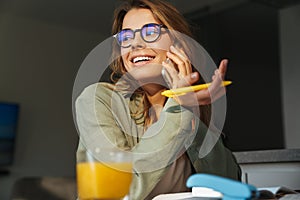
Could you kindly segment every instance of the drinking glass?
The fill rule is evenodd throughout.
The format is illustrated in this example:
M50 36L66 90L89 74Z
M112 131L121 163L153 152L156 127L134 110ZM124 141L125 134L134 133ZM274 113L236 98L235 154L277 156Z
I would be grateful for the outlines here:
M128 152L117 149L99 149L97 154L92 156L88 151L84 152L87 156L79 156L84 159L78 161L76 169L77 173L77 187L79 200L114 200L125 199L128 195L131 182L132 178L132 158L130 153Z

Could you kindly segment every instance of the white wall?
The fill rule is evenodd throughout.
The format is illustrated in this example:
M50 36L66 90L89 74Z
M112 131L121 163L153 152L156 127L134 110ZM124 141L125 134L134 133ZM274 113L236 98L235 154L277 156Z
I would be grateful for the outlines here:
M284 121L285 143L286 148L300 148L300 5L298 4L297 6L291 7L280 11L280 25L281 65L282 80L283 108Z
M0 199L4 200L8 199L12 185L17 178L32 176L75 176L75 154L77 143L77 133L74 126L72 115L72 89L74 80L81 63L87 54L99 43L104 39L99 33L91 33L57 26L32 19L18 16L8 12L4 13L0 13L0 101L16 102L20 104L21 108L17 136L15 156L15 161L12 167L8 167L12 174L0 177Z

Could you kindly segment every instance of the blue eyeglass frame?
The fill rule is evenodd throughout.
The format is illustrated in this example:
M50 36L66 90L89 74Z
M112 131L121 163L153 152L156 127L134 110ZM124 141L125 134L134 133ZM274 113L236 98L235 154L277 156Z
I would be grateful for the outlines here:
M124 31L132 31L133 35L133 38L130 39L134 40L135 36L136 31L137 32L140 32L140 35L143 40L148 43L152 43L158 40L161 34L161 28L168 28L164 25L162 24L150 23L149 23L144 25L143 24L142 28L133 30L131 29L123 29L119 32L112 37L116 38L117 42L120 47L127 48L131 46L132 45L130 42L130 44L126 46L122 46L120 40L119 42L120 33ZM152 41L149 41L145 40L144 35L143 37L142 31L145 27L152 26L150 25L156 26L158 27L159 33L156 39Z

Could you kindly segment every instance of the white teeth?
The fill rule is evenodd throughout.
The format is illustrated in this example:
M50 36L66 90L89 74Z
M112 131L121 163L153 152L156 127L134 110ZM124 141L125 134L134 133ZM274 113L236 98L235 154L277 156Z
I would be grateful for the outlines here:
M147 57L141 56L143 57L136 57L133 59L133 63L139 62L140 61L146 61L153 60L153 58L151 57Z

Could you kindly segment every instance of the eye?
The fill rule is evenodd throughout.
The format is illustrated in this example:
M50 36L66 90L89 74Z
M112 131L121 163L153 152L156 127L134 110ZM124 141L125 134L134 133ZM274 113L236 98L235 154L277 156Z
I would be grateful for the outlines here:
M132 31L130 30L123 30L119 33L118 40L121 42L125 42L129 40L133 39L134 35Z
M155 34L155 35L159 33L159 29L156 27L145 27L144 29L144 33L146 36L150 36L154 34Z
M121 39L121 41L129 41L127 40L131 39L133 38L129 35L123 35Z

